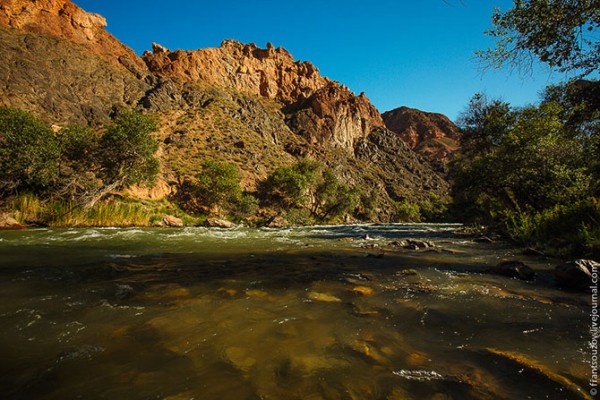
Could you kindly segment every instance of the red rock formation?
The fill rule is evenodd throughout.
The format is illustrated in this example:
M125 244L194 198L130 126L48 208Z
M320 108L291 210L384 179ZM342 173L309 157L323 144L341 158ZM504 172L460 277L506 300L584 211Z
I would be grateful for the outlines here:
M105 18L100 15L86 12L68 0L0 0L0 26L17 29L24 32L41 33L47 34L71 41L85 46L93 52L115 65L121 64L130 69L146 70L144 62L130 49L107 32L104 28L107 24Z
M405 141L410 148L427 157L433 159L440 161L448 161L449 157L458 149L460 138L460 132L457 126L444 115L435 113L429 113L406 107L402 107L383 113L382 117L388 129L399 134L401 138Z
M336 82L321 76L316 68L311 63L296 61L289 52L282 48L274 48L269 42L266 49L262 49L253 44L246 45L232 40L226 40L217 48L209 48L192 51L177 50L173 52L157 44L153 44L153 52L147 52L142 56L151 72L179 83L201 83L212 86L234 88L240 91L273 99L287 105L284 109L287 114L291 114L290 125L294 131L308 138L311 143L342 148L352 152L356 140L369 134L372 128L384 126L381 115L363 94L357 96Z
M231 87L247 93L259 95L280 101L287 104L312 94L332 81L319 75L317 68L308 62L295 61L290 53L281 47L275 49L269 42L266 49L262 49L253 44L243 44L233 40L225 40L219 48L208 48L191 51L179 50L172 52L160 45L153 44L153 52L146 52L142 57L153 73L170 78L179 83L199 82L220 87Z
M364 94L356 96L345 87L330 83L303 102L299 102L293 111L290 120L290 126L293 130L307 138L312 144L326 143L335 147L353 151L356 141L369 135L373 128L385 126L381 117L377 110L369 101Z

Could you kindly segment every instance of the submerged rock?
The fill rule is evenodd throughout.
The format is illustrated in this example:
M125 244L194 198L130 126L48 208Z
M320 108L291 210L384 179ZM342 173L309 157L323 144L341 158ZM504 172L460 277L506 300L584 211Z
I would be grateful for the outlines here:
M524 280L530 280L534 278L535 272L528 266L522 262L518 261L504 261L489 269L488 271L492 273L513 278Z
M547 382L555 385L561 388L561 392L566 391L572 396L564 398L575 398L589 400L593 399L590 395L580 387L569 379L551 370L547 367L532 359L523 354L490 348L481 351L482 355L489 356L497 360L496 364L503 362L509 367L511 366L518 370L519 375L529 376L535 379L535 383Z
M365 286L357 286L349 290L354 294L364 296L372 296L374 292L372 288Z
M557 266L554 271L554 275L558 284L561 286L574 289L587 290L592 284L593 274L597 272L600 267L600 263L593 260L577 259L579 260L570 261Z
M542 257L546 255L543 252L531 247L528 248L524 249L522 253L523 255L532 256L537 256Z
M404 247L406 249L416 250L421 249L432 248L436 246L432 243L432 242L424 240L409 239Z
M342 300L335 296L323 293L316 292L312 291L314 292L309 292L307 296L309 300L324 302L334 302L338 303L343 301Z
M487 236L483 235L482 235L478 237L474 239L473 238L473 242L478 243L494 243L494 240L493 240Z

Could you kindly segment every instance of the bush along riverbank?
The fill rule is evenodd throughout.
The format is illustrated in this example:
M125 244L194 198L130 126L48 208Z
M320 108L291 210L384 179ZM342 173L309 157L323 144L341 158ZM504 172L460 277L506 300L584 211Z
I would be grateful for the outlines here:
M449 164L455 215L465 222L486 226L523 245L535 245L549 254L561 256L573 255L596 258L600 256L600 129L600 82L575 80L564 84L548 87L543 95L540 105L516 108L505 102L476 94L458 121L463 133L461 154Z

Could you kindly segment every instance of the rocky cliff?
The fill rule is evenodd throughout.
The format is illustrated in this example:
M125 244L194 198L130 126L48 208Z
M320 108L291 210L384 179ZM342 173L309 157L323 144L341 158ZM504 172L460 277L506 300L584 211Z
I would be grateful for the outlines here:
M393 110L383 113L382 117L387 128L399 134L403 141L412 149L430 159L446 162L458 148L460 139L460 132L457 126L444 115L436 113L429 113L406 107L400 107Z
M78 7L70 1L62 0L0 0L0 26L16 29L22 32L41 33L70 41L84 46L96 55L98 55L114 65L120 65L141 71L145 70L145 65L142 61L133 51L111 35L104 29L107 25L106 19L100 15L87 12Z
M136 108L155 114L159 121L158 137L162 144L158 154L162 164L161 193L171 193L196 175L200 164L208 158L235 163L242 172L244 188L252 191L275 167L292 164L297 157L309 157L327 164L345 183L357 185L364 191L378 193L377 219L385 221L392 217L394 201L425 199L430 191L444 196L449 187L441 174L432 168L428 161L415 153L401 139L410 141L412 136L386 130L382 117L364 94L356 95L342 85L321 75L311 63L296 61L285 49L268 44L265 49L231 40L224 41L220 47L190 51L171 51L157 44L140 58L103 29L107 22L100 16L87 13L67 0L0 0L0 82L0 104L30 110L47 121L59 125L72 123L98 125L108 122L112 113L120 108ZM418 138L450 139L422 133L418 126L415 131Z
M233 40L225 40L219 48L210 48L191 51L178 50L173 52L157 44L153 44L153 52L147 52L142 56L150 71L164 79L168 79L179 85L184 84L200 84L208 86L234 88L244 93L256 95L277 101L286 106L286 113L293 114L289 119L291 129L304 136L312 143L327 143L351 152L357 139L367 136L372 128L384 125L381 116L364 95L356 96L346 88L331 80L320 75L318 69L309 62L296 61L289 52L281 47L276 48L268 42L266 49L262 49L253 44L243 44Z

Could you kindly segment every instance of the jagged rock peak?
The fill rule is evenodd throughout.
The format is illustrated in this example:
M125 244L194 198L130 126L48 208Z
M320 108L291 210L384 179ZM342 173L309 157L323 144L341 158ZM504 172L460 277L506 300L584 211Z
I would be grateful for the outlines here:
M244 44L234 40L224 40L218 48L207 48L190 51L179 50L173 51L163 51L145 52L143 58L151 72L171 79L179 83L200 83L222 87L232 87L244 92L274 99L288 104L308 97L332 81L320 75L318 69L309 62L296 61L288 51L281 47L275 47L269 42L264 50L252 43Z
M442 161L447 161L458 148L460 137L460 130L451 120L442 114L436 113L430 113L407 107L400 107L382 114L383 119L387 128L396 133L405 141L410 148L431 159Z
M115 65L123 65L129 69L144 70L145 66L143 62L134 52L111 35L104 29L107 25L106 19L101 15L87 12L68 0L0 0L0 27L11 28L26 32L46 34L71 41L85 46L101 57Z

